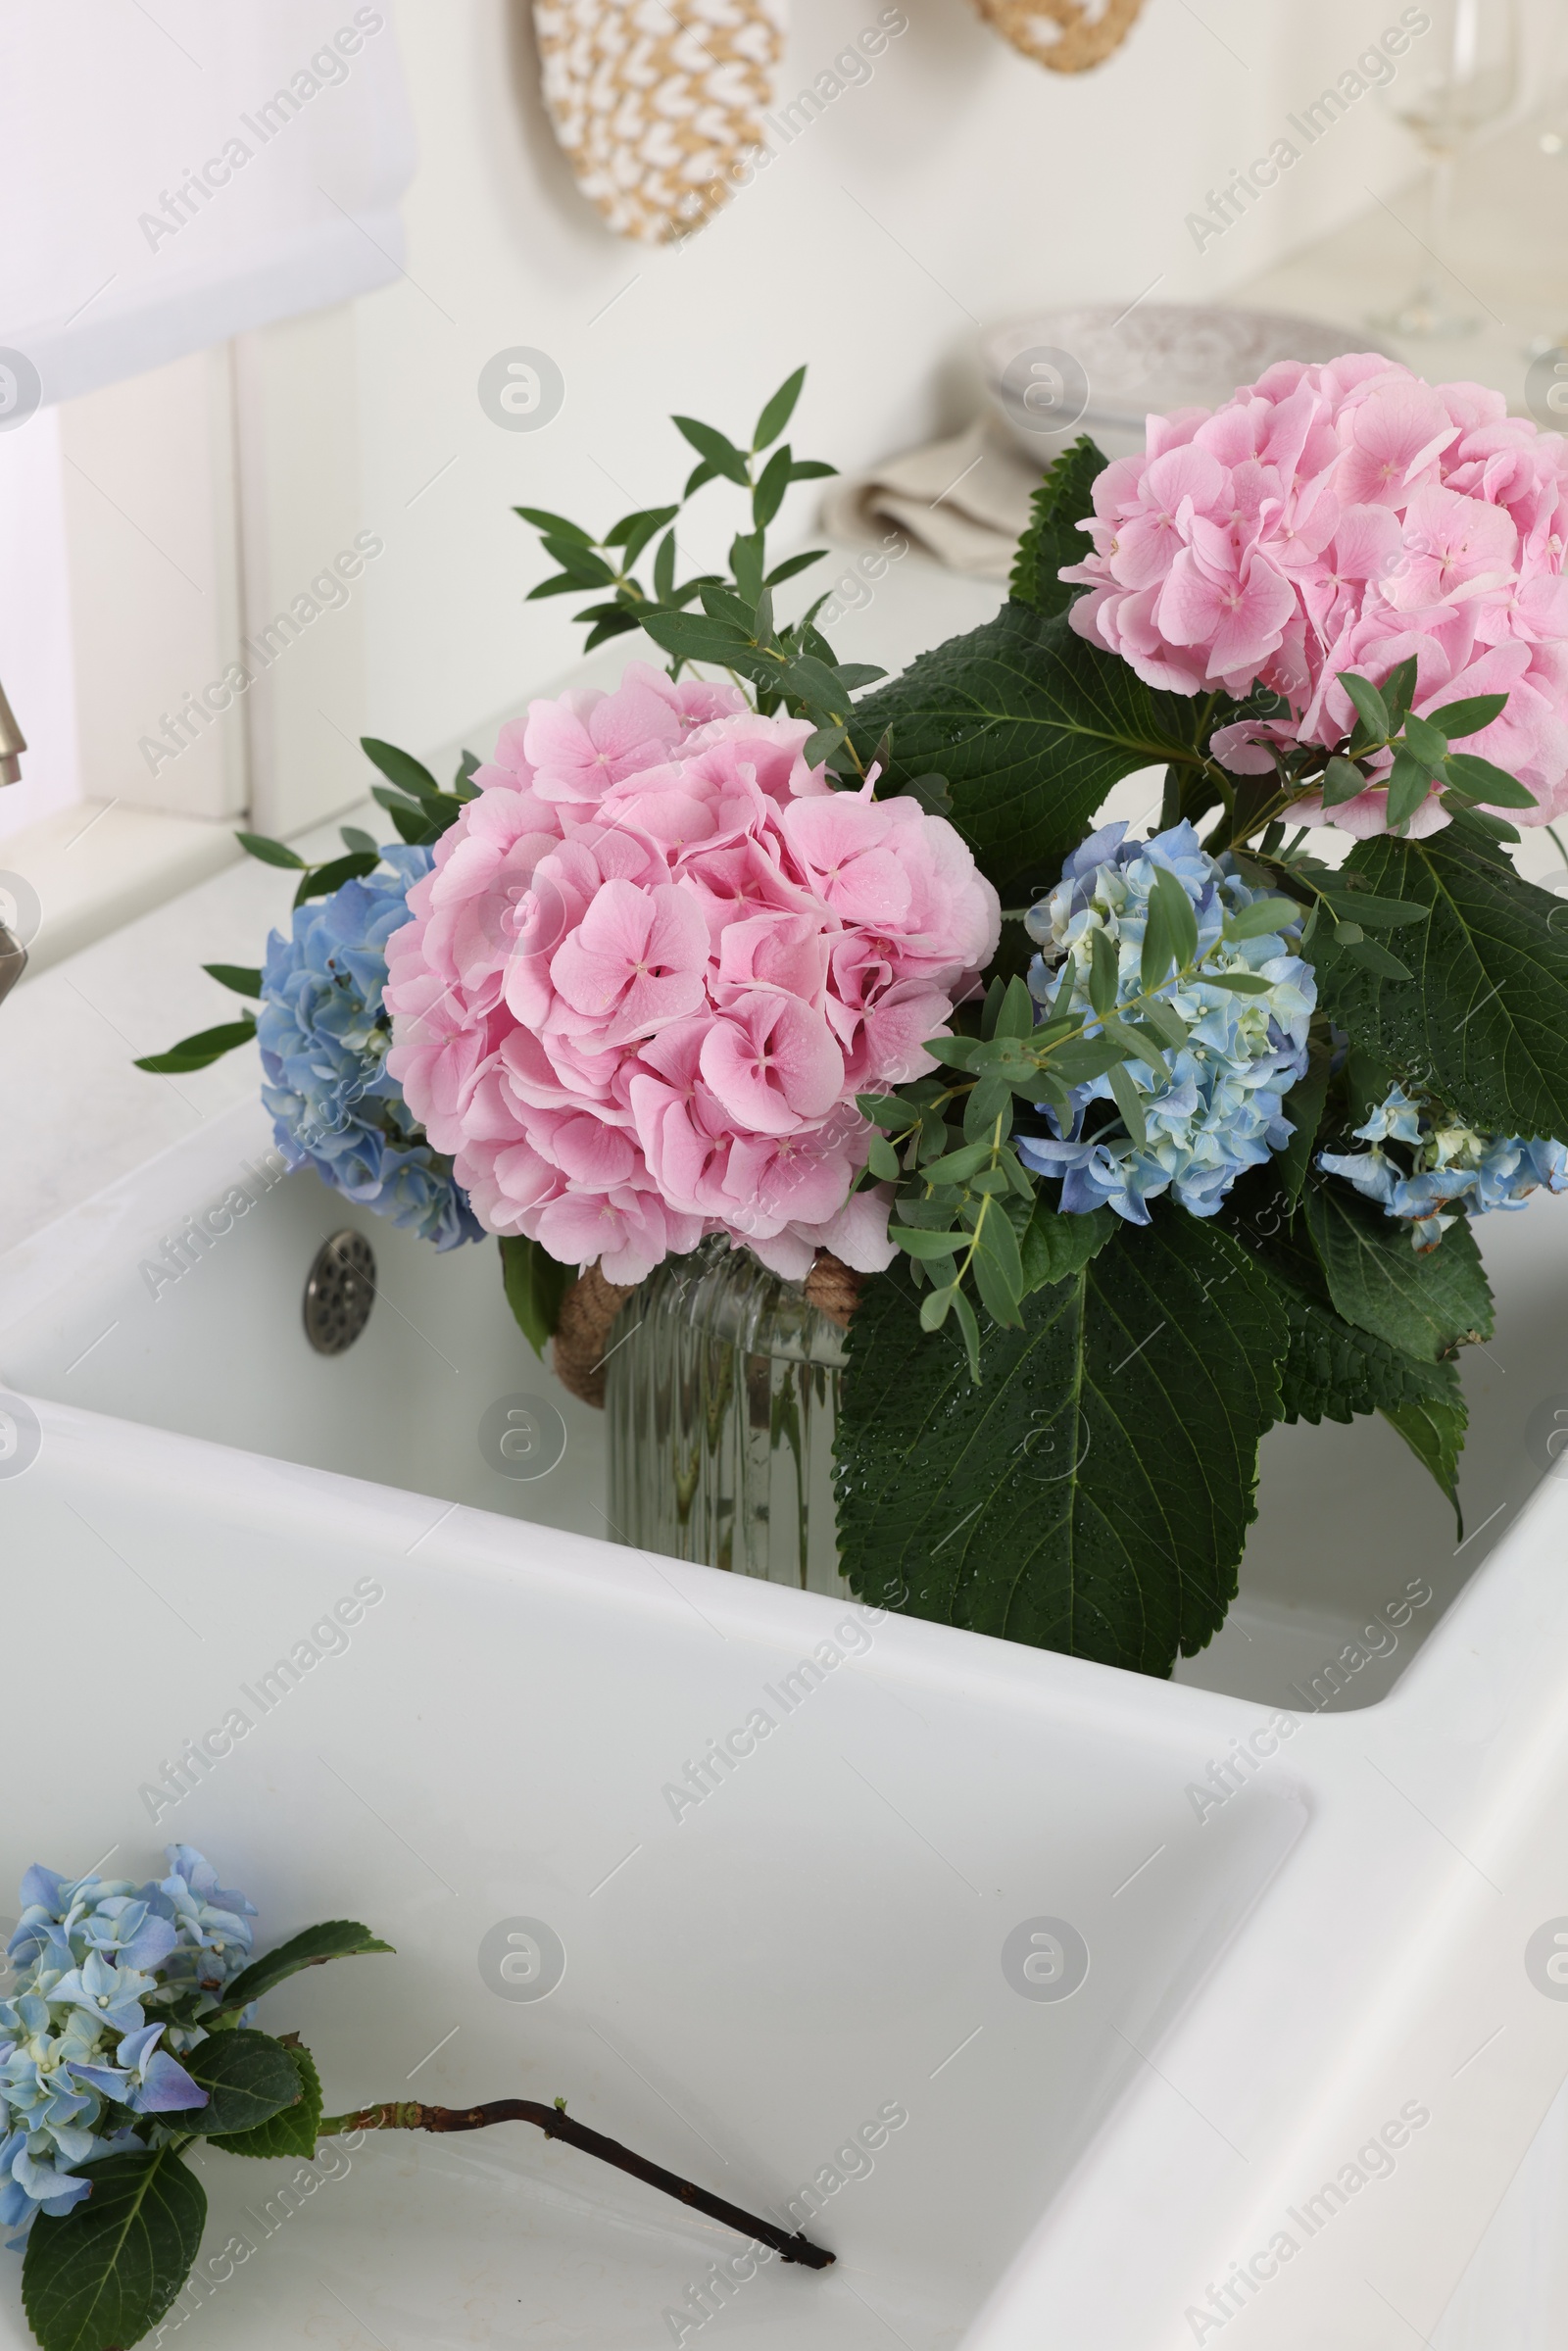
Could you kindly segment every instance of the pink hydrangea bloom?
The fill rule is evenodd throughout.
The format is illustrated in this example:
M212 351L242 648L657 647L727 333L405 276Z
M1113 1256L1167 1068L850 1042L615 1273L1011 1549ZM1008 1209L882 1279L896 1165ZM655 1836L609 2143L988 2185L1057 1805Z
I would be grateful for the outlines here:
M1355 719L1337 675L1349 669L1380 683L1412 653L1418 661L1414 711L1423 716L1456 700L1505 691L1508 707L1493 724L1461 745L1519 778L1538 798L1516 820L1544 824L1568 809L1568 446L1507 413L1503 395L1467 382L1434 387L1382 357L1360 353L1319 367L1282 362L1215 412L1195 409L1150 418L1148 454L1111 463L1095 482L1090 557L1059 575L1091 590L1071 607L1071 624L1087 639L1123 657L1150 685L1190 695L1218 687L1240 696L1260 682L1289 701L1290 718L1223 727L1213 737L1214 756L1238 773L1267 772L1272 745L1341 745ZM1365 835L1385 829L1386 798L1372 790L1325 812L1314 796L1292 812ZM1448 822L1435 791L1407 828L1418 837Z
M681 683L634 663L615 692L535 702L474 775L480 792L435 849L433 870L409 893L410 922L389 940L386 1001L395 1018L389 1068L491 1232L533 1237L564 1263L600 1263L609 1280L629 1284L711 1233L747 1244L774 1271L800 1278L823 1246L865 1272L892 1262L885 1191L850 1192L871 1133L853 1102L933 1067L923 1050L996 953L999 902L955 830L911 800L837 791L802 756L808 724L757 715L730 685Z

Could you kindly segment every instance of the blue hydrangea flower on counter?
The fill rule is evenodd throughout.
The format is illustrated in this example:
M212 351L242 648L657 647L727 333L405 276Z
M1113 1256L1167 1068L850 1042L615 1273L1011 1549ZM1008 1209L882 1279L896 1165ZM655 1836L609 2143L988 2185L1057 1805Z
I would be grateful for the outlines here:
M1396 1084L1354 1136L1372 1147L1361 1153L1318 1153L1318 1166L1350 1182L1363 1196L1380 1203L1388 1215L1411 1221L1413 1245L1419 1249L1433 1249L1460 1212L1473 1216L1498 1208L1515 1209L1539 1187L1554 1193L1568 1189L1568 1149L1560 1141L1485 1134L1448 1118L1440 1106Z
M199 2018L217 2008L223 1985L250 1961L254 1908L242 1894L219 1887L214 1871L192 1847L170 1845L168 1877L138 1886L129 1881L69 1880L36 1865L22 1885L23 1915L7 1950L22 1979L0 2008L0 2225L24 2235L37 2212L62 2216L90 2190L74 2167L117 2149L147 2143L122 2116L155 2118L200 2107L208 2098L172 2053L206 2039ZM106 2134L99 2128L111 2106L122 2111Z
M263 974L263 1002L257 1025L264 1071L263 1100L274 1118L275 1141L292 1167L310 1164L328 1185L444 1249L484 1236L453 1175L452 1159L432 1149L383 1063L391 1041L390 1016L383 1006L386 940L408 921L407 893L429 869L433 858L426 848L394 845L381 850L382 868L294 909L290 937L270 933Z
M1294 1130L1284 1108L1285 1095L1307 1070L1307 1027L1316 1003L1315 976L1282 930L1241 940L1225 937L1225 923L1267 893L1251 889L1225 858L1208 856L1186 820L1147 841L1126 841L1122 822L1103 827L1067 859L1059 885L1031 910L1026 925L1042 951L1031 966L1028 984L1044 1017L1070 1009L1083 1016L1087 1037L1100 1031L1089 991L1094 932L1106 936L1116 955L1116 1011L1136 1018L1142 1000L1141 957L1156 868L1172 873L1193 906L1198 931L1198 967L1176 975L1156 993L1188 1029L1186 1045L1168 1054L1165 1074L1140 1061L1127 1064L1147 1131L1137 1143L1121 1119L1108 1074L1074 1086L1070 1121L1043 1105L1052 1137L1017 1138L1018 1154L1032 1169L1062 1179L1061 1209L1072 1214L1106 1204L1135 1225L1151 1222L1148 1202L1168 1190L1190 1213L1211 1216L1238 1176L1284 1147ZM1232 972L1267 983L1258 993L1238 993L1216 983ZM1058 1001L1069 954L1074 976L1070 1001Z

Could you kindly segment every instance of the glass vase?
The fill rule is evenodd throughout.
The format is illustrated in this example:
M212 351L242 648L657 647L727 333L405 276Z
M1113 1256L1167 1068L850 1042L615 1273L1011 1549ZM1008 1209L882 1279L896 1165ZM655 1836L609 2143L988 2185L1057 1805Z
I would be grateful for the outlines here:
M807 1299L803 1286L770 1273L747 1250L719 1240L658 1267L620 1312L611 1336L607 1365L611 1522L620 1541L653 1551L840 1597L848 1589L838 1572L831 1450L847 1334Z

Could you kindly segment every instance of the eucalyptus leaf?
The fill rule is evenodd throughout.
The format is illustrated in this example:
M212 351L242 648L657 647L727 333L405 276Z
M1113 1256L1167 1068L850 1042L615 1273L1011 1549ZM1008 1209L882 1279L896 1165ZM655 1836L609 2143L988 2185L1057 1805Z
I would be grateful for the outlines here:
M975 1141L947 1153L923 1166L921 1171L926 1183L960 1182L988 1163L991 1156L989 1145Z
M361 748L393 786L410 793L417 800L443 797L438 781L421 762L397 747L375 738L361 737Z
M1120 1049L1124 1060L1136 1061L1149 1068L1159 1077L1166 1078L1170 1075L1169 1067L1155 1038L1114 1015L1107 1015L1102 1024L1105 1038Z
M1165 865L1154 865L1152 898L1161 905L1178 967L1184 969L1196 959L1199 947L1199 934L1196 910L1186 890L1173 872Z
M235 837L247 854L260 861L285 869L302 870L306 868L307 860L287 845L270 838L240 830Z
M782 584L790 578L823 559L827 551L818 549L802 552L785 560L766 573L764 584L771 588Z
M924 1332L937 1331L943 1326L957 1295L956 1283L947 1283L928 1292L921 1302L919 1312L920 1329Z
M1144 937L1141 948L1140 980L1142 991L1147 994L1164 985L1178 959L1176 940L1171 927L1169 909L1165 897L1156 888L1151 892L1147 909Z
M748 486L747 460L722 433L712 426L691 417L675 415L671 419L677 429L698 452L712 474L724 475L742 487Z
M1382 695L1372 682L1357 673L1348 671L1339 673L1339 680L1370 734L1379 742L1386 740L1392 732L1391 716Z
M1366 891L1349 889L1332 889L1324 884L1321 895L1340 919L1353 918L1357 925L1365 924L1374 927L1396 927L1429 918L1430 908L1405 902L1379 898Z
M1452 753L1446 760L1446 775L1450 786L1469 799L1494 807L1533 808L1538 805L1537 794L1494 763L1474 754Z
M1343 926L1341 935L1345 942L1346 951L1352 960L1389 978L1409 980L1410 974L1408 966L1384 947L1359 935L1353 941L1344 936L1350 926Z
M1305 909L1295 901L1278 895L1255 900L1247 906L1226 916L1225 929L1228 938L1246 941L1269 935L1302 920Z
M950 1231L935 1232L913 1229L889 1222L888 1237L910 1255L923 1260L939 1258L968 1248L970 1238L966 1233Z
M1428 800L1432 776L1426 764L1402 747L1396 748L1387 783L1387 820L1391 829L1403 825Z
M547 510L532 507L518 506L512 510L546 537L554 537L575 541L585 548L591 548L594 543L584 528Z
M1119 1063L1107 1073L1111 1091L1132 1143L1140 1151L1148 1145L1148 1132L1142 1100L1137 1087L1125 1065Z
M1116 1004L1119 987L1119 958L1116 947L1105 930L1097 926L1091 933L1091 965L1089 977L1089 994L1093 1009L1101 1016L1110 1012Z
M1325 808L1337 806L1356 797L1367 789L1369 780L1362 770L1343 756L1335 755L1328 762L1323 774L1321 796Z
M1439 727L1412 713L1406 720L1402 734L1402 743L1426 768L1430 777L1442 778L1448 756L1447 738Z
M1418 666L1416 657L1409 656L1398 663L1384 681L1382 695L1389 720L1387 732L1392 735L1401 726L1409 710L1417 684Z
M806 378L807 368L803 365L785 380L763 406L753 438L753 451L760 451L770 446L786 428L793 414Z
M351 880L362 878L374 869L379 862L379 851L368 853L350 852L322 865L310 868L302 877L293 902L295 908L311 900L331 895Z
M1459 741L1484 730L1500 715L1508 701L1506 693L1472 697L1460 700L1428 713L1428 724L1442 734L1447 742Z
M252 1041L256 1034L255 1018L247 1014L241 1021L211 1028L187 1038L163 1053L138 1057L132 1065L155 1074L185 1074L207 1067L229 1052Z
M246 967L220 963L204 964L203 969L220 984L244 998L259 1000L263 990L263 973L259 967Z

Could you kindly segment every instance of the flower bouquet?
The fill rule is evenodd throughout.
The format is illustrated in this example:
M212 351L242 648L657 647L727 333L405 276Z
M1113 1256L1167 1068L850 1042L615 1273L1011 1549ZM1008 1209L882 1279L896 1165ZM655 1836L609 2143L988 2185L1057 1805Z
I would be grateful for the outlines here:
M894 678L836 659L811 608L783 621L774 596L814 555L767 567L763 537L791 481L827 470L781 446L803 373L770 400L746 450L695 418L674 419L700 460L678 504L626 515L604 535L526 508L558 568L533 594L586 593L589 645L641 628L669 665L631 664L616 691L538 702L446 791L404 753L368 741L401 848L346 831L344 857L302 873L291 939L274 936L262 971L209 967L262 1009L145 1065L186 1069L255 1033L284 1154L445 1247L496 1234L518 1323L565 1373L602 1352L610 1312L666 1257L728 1243L819 1297L849 1325L835 1453L839 1564L858 1595L946 1622L1160 1675L1210 1640L1236 1592L1263 1433L1275 1422L1382 1412L1452 1499L1466 1418L1456 1357L1493 1325L1472 1220L1568 1179L1568 952L1557 899L1520 877L1509 846L1568 804L1568 453L1478 385L1430 386L1375 354L1277 366L1219 409L1151 417L1146 455L1110 464L1081 438L1042 483L1000 615ZM714 478L751 500L724 573L676 579L676 514ZM1146 835L1095 820L1119 779L1162 768ZM1353 838L1341 863L1320 855L1326 827Z

